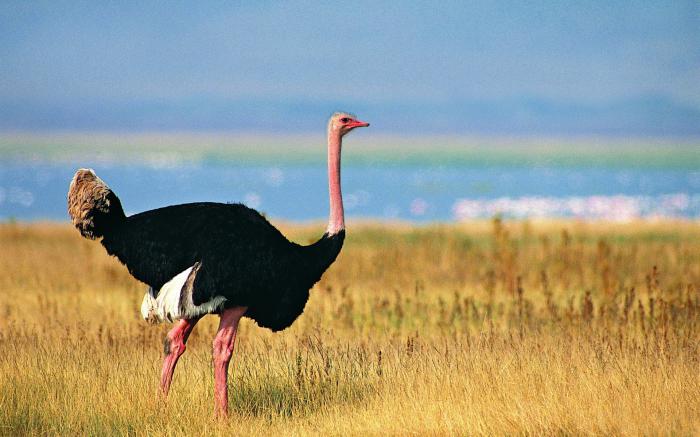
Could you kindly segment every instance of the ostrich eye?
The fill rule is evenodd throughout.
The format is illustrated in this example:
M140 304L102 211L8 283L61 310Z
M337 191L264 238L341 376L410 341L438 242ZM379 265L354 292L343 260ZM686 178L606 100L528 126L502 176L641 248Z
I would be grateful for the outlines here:
M350 119L346 117L344 117L339 120L343 123L346 123L350 121Z

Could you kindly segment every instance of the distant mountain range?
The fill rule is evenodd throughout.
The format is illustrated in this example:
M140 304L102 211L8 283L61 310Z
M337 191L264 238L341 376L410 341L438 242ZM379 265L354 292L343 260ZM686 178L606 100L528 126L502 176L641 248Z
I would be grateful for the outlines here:
M390 133L442 134L561 135L666 136L700 136L700 108L682 103L663 96L642 96L634 98L595 103L548 100L540 98L516 98L496 100L458 100L423 102L382 102L294 100L231 100L211 98L199 98L168 100L120 100L112 101L90 100L63 102L0 101L0 131L50 131L55 130L88 131L221 131L244 132L316 132L331 112L340 109L353 111L370 121L377 131Z

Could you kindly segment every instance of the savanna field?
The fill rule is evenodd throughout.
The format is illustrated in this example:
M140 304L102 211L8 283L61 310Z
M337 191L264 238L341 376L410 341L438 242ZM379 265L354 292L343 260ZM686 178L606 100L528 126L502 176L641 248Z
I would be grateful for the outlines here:
M291 328L275 335L243 319L230 370L231 417L226 423L213 418L213 380L210 350L218 319L211 315L198 324L178 365L170 397L165 403L158 394L163 338L170 325L150 326L140 319L139 309L145 288L95 242L83 240L68 224L0 224L0 435L502 435L697 435L700 431L700 224L688 220L617 224L567 221L535 222L493 220L450 225L424 225L350 223L343 253L313 290L304 313ZM305 244L320 236L323 224L280 226L292 240Z

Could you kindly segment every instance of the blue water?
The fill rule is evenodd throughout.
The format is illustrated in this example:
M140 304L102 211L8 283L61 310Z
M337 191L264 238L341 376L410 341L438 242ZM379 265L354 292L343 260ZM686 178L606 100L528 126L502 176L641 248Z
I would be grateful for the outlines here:
M482 168L437 167L345 166L342 171L343 190L347 217L396 218L414 221L448 221L478 217L488 217L496 213L517 217L540 216L572 216L596 218L675 217L700 218L700 170L631 168L494 167ZM98 175L110 185L120 198L127 213L134 213L167 205L197 201L243 202L274 218L293 220L322 219L328 215L327 178L325 166L271 166L243 167L209 164L159 168L146 165L102 165L93 166ZM14 163L0 163L0 219L35 220L66 220L66 192L76 166L65 164Z

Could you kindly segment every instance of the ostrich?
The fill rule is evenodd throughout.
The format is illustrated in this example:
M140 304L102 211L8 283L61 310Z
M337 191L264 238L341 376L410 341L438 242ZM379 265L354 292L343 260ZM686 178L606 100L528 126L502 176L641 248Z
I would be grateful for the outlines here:
M81 169L76 172L68 191L68 210L74 225L85 238L100 240L108 254L115 256L127 267L131 275L149 286L140 309L144 319L152 323L175 322L164 341L164 358L159 389L167 397L177 361L185 350L185 343L199 319L207 314L219 314L220 320L212 351L215 382L215 413L221 416L228 415L227 375L240 318L244 316L275 332L289 327L303 311L311 288L338 256L344 241L345 229L340 174L342 136L356 128L370 126L349 113L333 113L328 123L328 167L330 214L327 230L319 240L307 247L291 242L260 213L243 205L206 202L175 205L144 212L127 217L117 196L91 169Z

